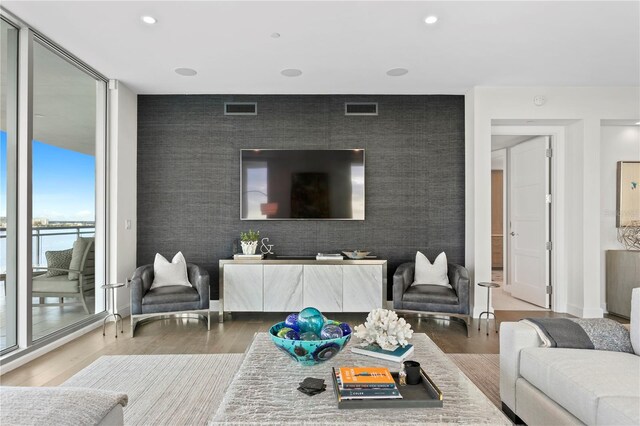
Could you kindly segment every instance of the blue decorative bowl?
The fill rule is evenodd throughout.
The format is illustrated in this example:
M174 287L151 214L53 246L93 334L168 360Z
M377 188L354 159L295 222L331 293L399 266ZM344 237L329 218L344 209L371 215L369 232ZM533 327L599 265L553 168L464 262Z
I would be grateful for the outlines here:
M281 338L277 336L278 332L283 328L288 326L283 322L279 322L271 327L269 331L272 340L276 346L294 360L304 365L313 365L331 359L341 351L347 344L351 338L351 333L345 336L339 338L324 340L292 340Z

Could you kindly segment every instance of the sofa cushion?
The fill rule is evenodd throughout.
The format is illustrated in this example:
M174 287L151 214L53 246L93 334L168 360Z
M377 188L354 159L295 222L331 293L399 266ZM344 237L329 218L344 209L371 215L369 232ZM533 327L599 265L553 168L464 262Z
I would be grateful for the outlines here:
M88 245L93 243L94 238L89 238L79 237L73 244L71 261L68 269L75 270L81 270L83 258ZM69 272L68 277L69 280L78 280L79 276L78 272Z
M143 297L142 302L143 305L153 305L192 302L196 302L200 300L200 297L195 288L181 285L175 285L173 286L165 286L149 290Z
M35 293L79 293L79 284L78 280L72 281L69 280L67 274L50 277L43 275L34 277L32 281L32 291Z
M605 351L556 348L525 348L520 353L520 375L545 394L583 422L590 424L598 424L598 419L602 418L605 425L615 413L618 424L624 418L623 424L640 424L640 357L633 354ZM624 399L628 407L622 412L616 411L616 399Z
M457 305L459 303L457 295L453 289L439 285L426 285L413 285L408 288L403 295L402 300L408 302Z

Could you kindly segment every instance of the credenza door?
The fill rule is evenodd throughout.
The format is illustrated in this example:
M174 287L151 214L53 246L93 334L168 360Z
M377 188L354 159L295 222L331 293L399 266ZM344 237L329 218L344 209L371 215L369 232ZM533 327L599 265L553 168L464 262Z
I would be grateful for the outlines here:
M224 309L227 311L263 311L263 265L228 264L224 266Z
M345 265L343 268L343 311L348 312L368 312L377 308L382 308L382 283L383 279L382 274L382 266L378 265Z
M303 307L303 265L264 265L264 312L295 312L300 311Z
M342 312L343 301L342 288L342 265L304 265L304 270L303 301L304 307L314 307L318 309L322 312Z

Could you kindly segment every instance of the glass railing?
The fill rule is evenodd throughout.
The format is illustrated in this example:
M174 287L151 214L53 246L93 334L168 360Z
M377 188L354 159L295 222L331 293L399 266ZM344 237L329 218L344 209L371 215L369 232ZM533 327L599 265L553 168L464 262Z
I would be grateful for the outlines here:
M95 235L95 225L63 225L61 226L45 226L33 227L32 232L32 264L35 266L46 266L46 259L45 252L50 251L63 250L72 248L76 239L80 237L91 237ZM6 271L6 228L0 226L0 275Z

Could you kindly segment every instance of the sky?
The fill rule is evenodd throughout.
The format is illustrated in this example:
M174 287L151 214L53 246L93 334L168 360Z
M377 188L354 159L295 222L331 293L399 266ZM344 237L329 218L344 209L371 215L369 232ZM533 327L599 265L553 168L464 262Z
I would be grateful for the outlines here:
M33 218L46 218L53 221L95 221L95 157L33 140L33 160ZM6 216L7 137L5 131L0 131L0 216Z

